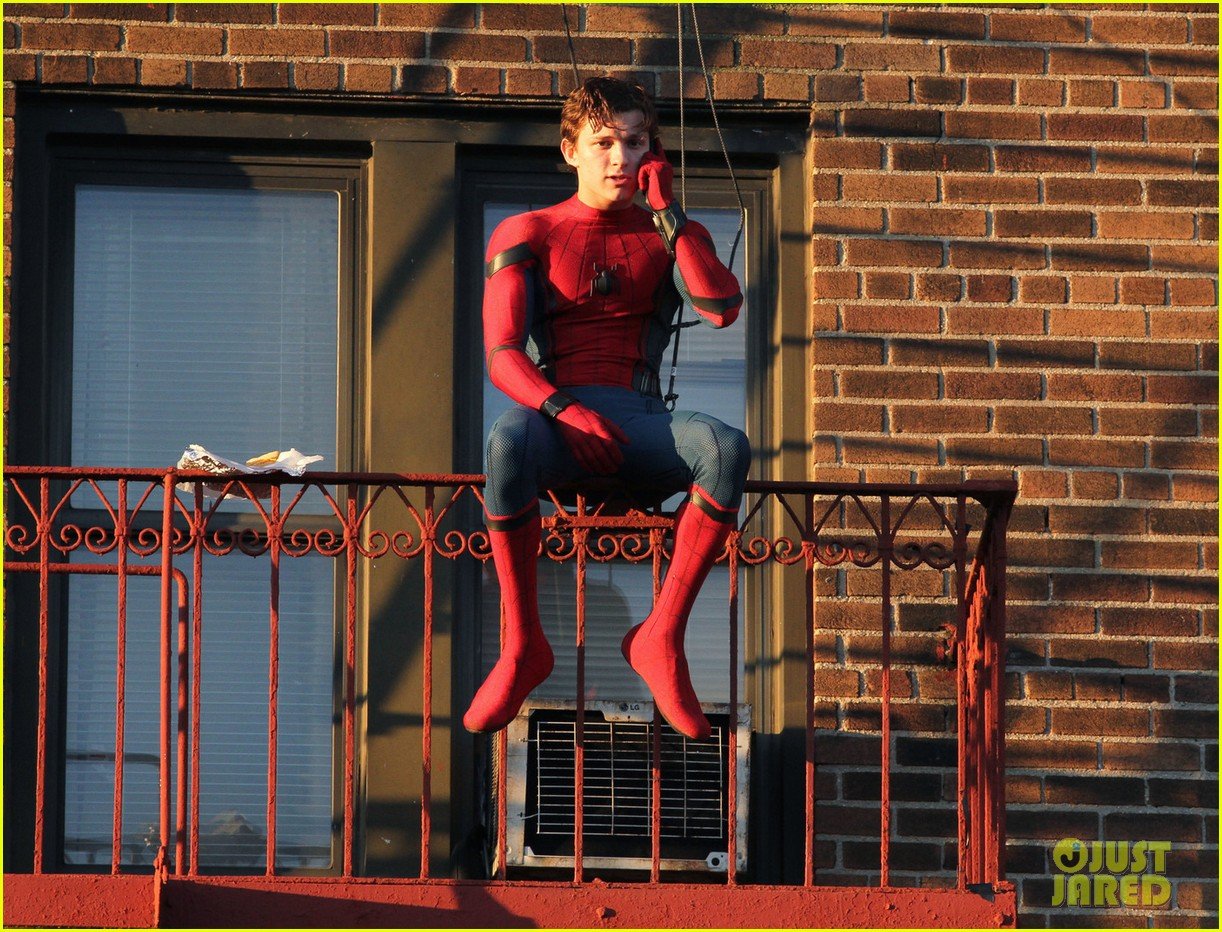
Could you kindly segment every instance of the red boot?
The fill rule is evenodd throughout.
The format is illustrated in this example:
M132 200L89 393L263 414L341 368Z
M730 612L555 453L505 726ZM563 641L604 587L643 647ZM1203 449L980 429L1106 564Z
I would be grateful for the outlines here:
M500 586L505 615L505 633L500 658L476 694L463 719L464 728L472 732L495 732L505 727L517 714L527 695L551 674L555 659L540 624L536 586L538 553L541 536L541 526L536 502L523 514L506 519L488 518L490 544Z
M736 512L723 510L693 488L692 499L681 512L675 534L674 555L655 606L646 620L629 631L622 643L622 652L631 667L645 680L664 718L677 731L693 739L706 739L711 731L692 686L684 649L686 623L697 594L715 560L723 551L729 534L736 522Z

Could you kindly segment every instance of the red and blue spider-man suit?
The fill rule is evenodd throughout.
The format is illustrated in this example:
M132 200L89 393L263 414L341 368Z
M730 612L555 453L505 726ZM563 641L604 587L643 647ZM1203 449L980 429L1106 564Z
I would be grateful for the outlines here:
M682 217L670 194L670 165L651 154L640 165L640 181L654 214L636 206L604 211L585 205L575 196L556 206L511 217L498 226L488 246L483 317L486 358L491 381L518 404L496 422L488 437L486 504L489 535L507 616L502 656L476 695L463 721L470 731L494 731L513 719L527 694L550 674L554 659L539 622L535 581L540 535L538 489L568 485L590 474L614 475L630 485L691 491L675 530L674 555L659 598L646 621L629 631L623 642L624 657L649 686L664 716L676 729L692 737L706 737L710 729L692 689L683 650L685 627L695 596L733 527L750 461L750 448L742 432L700 412L667 411L661 397L659 371L682 289L703 321L720 328L735 321L742 301L737 279L718 260L707 229Z

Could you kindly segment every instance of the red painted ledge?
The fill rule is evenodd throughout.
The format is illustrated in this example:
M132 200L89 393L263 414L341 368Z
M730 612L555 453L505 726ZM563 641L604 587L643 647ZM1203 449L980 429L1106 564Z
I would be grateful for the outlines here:
M223 877L166 880L159 890L151 876L48 875L5 875L4 925L113 928L188 927L237 928L379 928L844 928L951 927L998 928L1015 926L1016 898L1013 886L1004 882L981 891L893 888L672 884L502 882L378 879Z

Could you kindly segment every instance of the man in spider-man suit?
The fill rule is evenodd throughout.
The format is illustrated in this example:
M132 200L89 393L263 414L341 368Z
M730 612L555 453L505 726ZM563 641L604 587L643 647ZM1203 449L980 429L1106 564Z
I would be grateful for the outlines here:
M642 89L611 78L592 78L568 96L562 115L562 154L578 175L577 195L557 205L509 218L497 227L488 246L483 318L486 359L491 382L518 404L492 427L487 444L486 522L506 613L501 657L477 693L463 720L471 732L496 731L513 719L527 695L551 673L554 658L540 624L536 591L536 563L540 542L539 489L568 485L588 476L613 476L630 485L690 492L675 526L674 554L660 594L647 620L628 631L622 648L626 661L646 681L664 717L676 730L692 738L708 737L710 729L691 684L683 647L687 619L697 593L735 523L751 454L744 433L702 413L666 410L660 391L659 367L682 292L705 323L722 328L736 320L742 300L738 281L718 260L708 230L685 217L672 192L673 171L660 147L655 107ZM649 211L632 203L636 190L644 192Z

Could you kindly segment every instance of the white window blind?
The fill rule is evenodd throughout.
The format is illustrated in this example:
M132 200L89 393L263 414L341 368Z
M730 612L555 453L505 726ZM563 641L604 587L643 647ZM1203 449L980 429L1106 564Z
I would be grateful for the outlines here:
M651 564L587 563L585 679L588 699L643 700L651 698L643 681L626 665L620 652L620 642L629 628L646 618L652 606L652 568ZM681 339L676 387L679 409L692 407L746 431L747 409L746 353L749 310L745 302L738 321L730 328L719 330L704 326L685 328ZM729 571L724 565L713 568L690 614L685 645L693 686L703 702L729 701ZM531 694L538 698L574 698L576 681L576 563L557 564L545 557L539 560L539 596L541 620L557 661L552 676ZM499 589L494 572L486 573L481 629L483 672L485 676L499 656ZM723 262L728 259L741 214L734 208L689 208L686 214L709 229ZM484 248L498 223L509 216L550 205L542 203L486 203L484 207ZM483 387L484 435L512 402L492 384L485 369ZM732 267L745 295L748 289L744 243L750 239L745 231ZM672 349L668 346L662 362L662 387L667 388ZM742 692L743 624L739 617L739 696ZM672 511L684 498L677 494L665 506ZM697 316L689 305L684 311L685 321Z
M194 441L235 460L289 446L325 456L324 468L336 468L339 335L339 197L336 191L80 185L76 188L72 325L71 457L74 465L167 467ZM265 863L270 561L236 553L204 560L200 804L201 867L261 867ZM325 867L330 865L333 811L334 579L330 559L285 557L281 562L277 847L278 867ZM64 855L67 863L110 863L116 692L116 585L113 578L73 577L68 587ZM123 840L123 863L151 864L157 840L158 591L156 579L129 580ZM73 504L91 508L88 493L78 493Z

